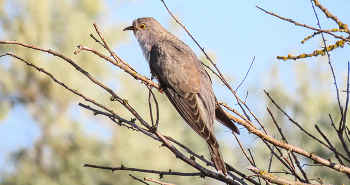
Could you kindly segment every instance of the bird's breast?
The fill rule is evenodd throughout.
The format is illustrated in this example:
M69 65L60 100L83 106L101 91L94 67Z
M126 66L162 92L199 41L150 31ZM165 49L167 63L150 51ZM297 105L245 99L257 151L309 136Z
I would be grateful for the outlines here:
M150 59L150 57L151 45L150 45L146 43L140 42L139 40L139 45L143 53L143 55L145 58L148 63Z

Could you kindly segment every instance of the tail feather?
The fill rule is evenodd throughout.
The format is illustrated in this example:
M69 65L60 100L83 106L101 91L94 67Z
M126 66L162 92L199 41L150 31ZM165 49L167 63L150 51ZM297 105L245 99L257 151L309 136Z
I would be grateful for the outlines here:
M216 101L215 115L216 113L216 119L221 123L230 129L238 134L240 134L239 129L237 127L231 120L227 115L226 113Z
M211 160L212 160L215 166L216 170L220 173L225 174L223 175L227 176L227 171L226 166L221 153L218 144L217 147L212 146L208 144L209 151L211 156Z

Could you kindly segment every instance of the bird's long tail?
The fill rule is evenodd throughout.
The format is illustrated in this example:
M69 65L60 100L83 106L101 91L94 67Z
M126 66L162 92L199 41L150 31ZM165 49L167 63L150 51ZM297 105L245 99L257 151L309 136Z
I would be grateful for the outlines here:
M218 103L219 102L216 102L216 106L215 110L216 118L218 121L230 129L238 134L240 134L239 129L237 127L231 120L227 115L226 113L221 107Z
M213 145L208 144L209 151L211 156L211 159L214 163L216 170L220 173L225 174L223 175L227 176L227 171L225 163L221 154L218 144L217 147L211 146Z

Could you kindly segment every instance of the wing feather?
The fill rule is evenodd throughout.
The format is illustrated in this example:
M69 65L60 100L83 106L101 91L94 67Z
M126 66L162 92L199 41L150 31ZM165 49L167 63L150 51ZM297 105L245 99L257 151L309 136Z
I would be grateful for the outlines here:
M194 130L211 145L218 146L215 136L213 124L215 113L215 97L212 89L210 80L204 69L199 62L196 56L181 49L181 47L174 47L175 44L170 41L160 41L152 47L150 61L150 66L152 74L157 77L157 78L164 90L168 98L182 117L190 126Z

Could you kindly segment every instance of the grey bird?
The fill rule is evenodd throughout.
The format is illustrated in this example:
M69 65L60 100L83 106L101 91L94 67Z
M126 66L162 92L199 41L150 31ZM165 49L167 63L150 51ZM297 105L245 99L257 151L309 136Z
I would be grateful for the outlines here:
M151 73L158 81L161 87L172 104L189 126L207 142L212 161L214 162L216 170L226 176L227 172L226 166L219 148L219 145L216 139L214 129L214 118L233 131L239 134L239 130L236 126L229 118L217 102L212 86L210 77L193 51L187 45L165 29L161 25L157 20L151 17L143 17L133 21L132 26L127 27L122 31L132 30L142 50L144 57L149 63Z

